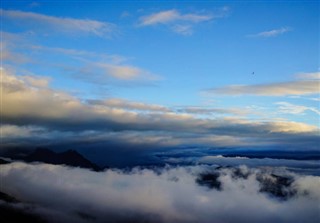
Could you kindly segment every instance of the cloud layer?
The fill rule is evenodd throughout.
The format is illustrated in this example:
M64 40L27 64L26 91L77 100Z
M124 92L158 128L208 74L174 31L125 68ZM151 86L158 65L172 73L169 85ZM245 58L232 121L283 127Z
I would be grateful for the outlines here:
M95 142L106 142L113 138L124 142L128 139L128 143L142 143L143 141L147 144L152 142L164 146L182 145L227 146L244 146L275 145L284 146L290 149L301 147L312 149L317 148L318 127L297 122L281 121L257 121L240 118L215 117L211 118L202 118L193 113L214 112L225 112L238 113L233 110L214 109L210 110L189 109L185 111L176 111L161 105L134 102L122 99L92 100L83 101L65 92L52 89L48 86L50 79L34 76L18 76L11 73L7 70L2 70L3 106L1 113L3 122L1 128L12 133L2 140L7 145L13 142L16 137L21 139L14 144L24 142L21 137L26 138L25 142L37 140L50 142L55 137L59 136L61 143L64 139L70 142ZM82 137L78 137L80 133Z
M215 222L277 222L281 223L290 222L317 222L319 218L319 201L320 197L319 184L319 177L298 175L279 169L249 169L244 166L237 169L225 169L215 170L209 166L202 166L167 168L154 170L137 168L127 172L116 169L98 173L83 169L41 164L12 163L1 166L2 191L20 200L29 208L30 212L38 214L52 222L86 222L116 222L170 222L174 223L183 222L191 223L196 222L210 223ZM290 190L289 197L285 200L273 193L270 184L272 179L286 179L281 176L294 180L281 189L276 185L280 190ZM199 181L199 175L213 173L216 179L221 185L219 190L214 188L210 189Z

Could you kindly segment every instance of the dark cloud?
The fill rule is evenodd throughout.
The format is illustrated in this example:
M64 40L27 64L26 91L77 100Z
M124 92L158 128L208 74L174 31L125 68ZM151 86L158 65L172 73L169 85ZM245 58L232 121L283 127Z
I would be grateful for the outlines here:
M1 165L2 191L23 202L21 205L33 204L31 212L39 214L50 222L173 222L213 222L244 222L303 222L310 223L319 221L319 202L320 198L319 183L319 177L298 175L281 169L274 169L266 168L252 169L245 167L216 169L209 166L194 166L157 169L153 170L135 168L129 171L123 171L116 169L111 169L104 172L94 172L84 169L44 164L28 164L16 162L16 163ZM206 180L219 182L219 190L202 184L199 177L212 173L216 173L214 179L207 176Z
M28 144L49 144L94 143L113 142L117 140L126 144L155 147L168 147L188 145L219 147L235 147L274 146L285 147L289 149L305 149L306 145L310 150L317 149L319 138L318 127L302 123L285 121L259 121L235 118L200 118L193 114L175 112L163 106L129 101L123 99L99 101L83 101L65 92L52 89L48 87L49 79L32 76L19 76L12 74L7 70L3 70L3 108L1 112L2 118L3 145L6 147L21 143L22 147Z

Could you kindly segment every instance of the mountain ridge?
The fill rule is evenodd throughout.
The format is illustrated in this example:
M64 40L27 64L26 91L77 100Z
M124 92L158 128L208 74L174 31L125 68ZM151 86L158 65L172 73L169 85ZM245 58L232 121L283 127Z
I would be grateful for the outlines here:
M23 158L24 161L29 162L37 162L35 161L58 165L59 164L64 164L69 166L85 168L91 169L95 171L100 171L103 169L89 160L85 158L85 157L75 150L67 150L63 152L58 153L46 148L37 148L30 154Z

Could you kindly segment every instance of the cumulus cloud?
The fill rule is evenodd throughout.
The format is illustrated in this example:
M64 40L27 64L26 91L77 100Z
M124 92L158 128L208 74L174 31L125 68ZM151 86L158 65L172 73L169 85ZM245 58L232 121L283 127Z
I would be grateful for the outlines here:
M263 169L250 169L244 166L236 169L223 169L217 170L209 166L195 166L158 169L154 170L137 168L128 172L115 169L102 172L92 172L88 170L55 165L39 164L12 163L1 166L2 191L18 199L26 205L32 203L31 212L39 214L50 222L106 222L176 222L204 222L249 222L304 222L309 223L319 221L319 201L320 197L319 184L319 177L313 176L302 176L281 170ZM220 184L220 190L210 186L216 183ZM275 181L280 183L282 179L282 184L278 185Z
M281 27L283 28L276 29L265 31L255 34L248 35L248 37L261 37L266 38L275 37L281 35L290 31L292 31L292 28L288 27Z
M141 17L139 24L141 26L153 26L161 24L167 26L174 32L183 35L191 35L193 32L194 25L198 23L209 21L213 19L225 17L229 11L229 7L224 7L220 9L215 13L188 13L184 14L175 9L167 10L158 12L148 15Z
M109 35L114 31L115 25L110 23L93 20L87 19L80 19L60 17L50 16L32 12L28 12L13 10L6 10L2 9L0 10L2 18L8 19L19 22L23 21L23 26L27 26L32 27L33 30L46 29L50 28L60 32L65 33L73 34L74 32L81 33L91 34L102 37Z

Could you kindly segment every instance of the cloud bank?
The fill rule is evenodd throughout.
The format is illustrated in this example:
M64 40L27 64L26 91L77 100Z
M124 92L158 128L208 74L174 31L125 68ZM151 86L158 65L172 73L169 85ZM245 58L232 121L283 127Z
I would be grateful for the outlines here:
M161 105L149 104L121 99L95 100L81 100L65 92L56 90L49 87L50 79L33 76L20 76L12 74L9 70L2 69L2 78L3 106L1 113L3 122L0 128L11 132L11 136L7 134L3 141L4 145L10 145L10 143L28 143L33 142L35 146L37 140L44 141L48 143L55 141L54 136L69 142L106 142L113 138L118 139L122 142L147 143L156 142L157 145L168 146L179 145L230 146L242 146L277 145L291 149L303 149L307 146L310 150L317 148L318 136L318 127L297 122L281 121L258 121L241 118L229 118L225 117L201 118L195 113L212 112L236 112L217 109L209 110L193 109L179 112Z
M31 212L41 215L50 222L121 222L170 222L174 223L185 222L189 223L198 222L208 223L217 222L277 222L281 223L290 222L301 222L312 223L319 221L319 202L320 198L319 177L298 175L279 169L249 169L244 166L234 169L224 169L216 170L209 166L177 167L152 170L136 168L128 172L115 169L102 172L93 172L83 169L44 164L28 164L16 162L16 163L2 165L0 174L2 181L2 191L22 201L24 205L29 207ZM279 185L271 183L275 180L284 182Z

